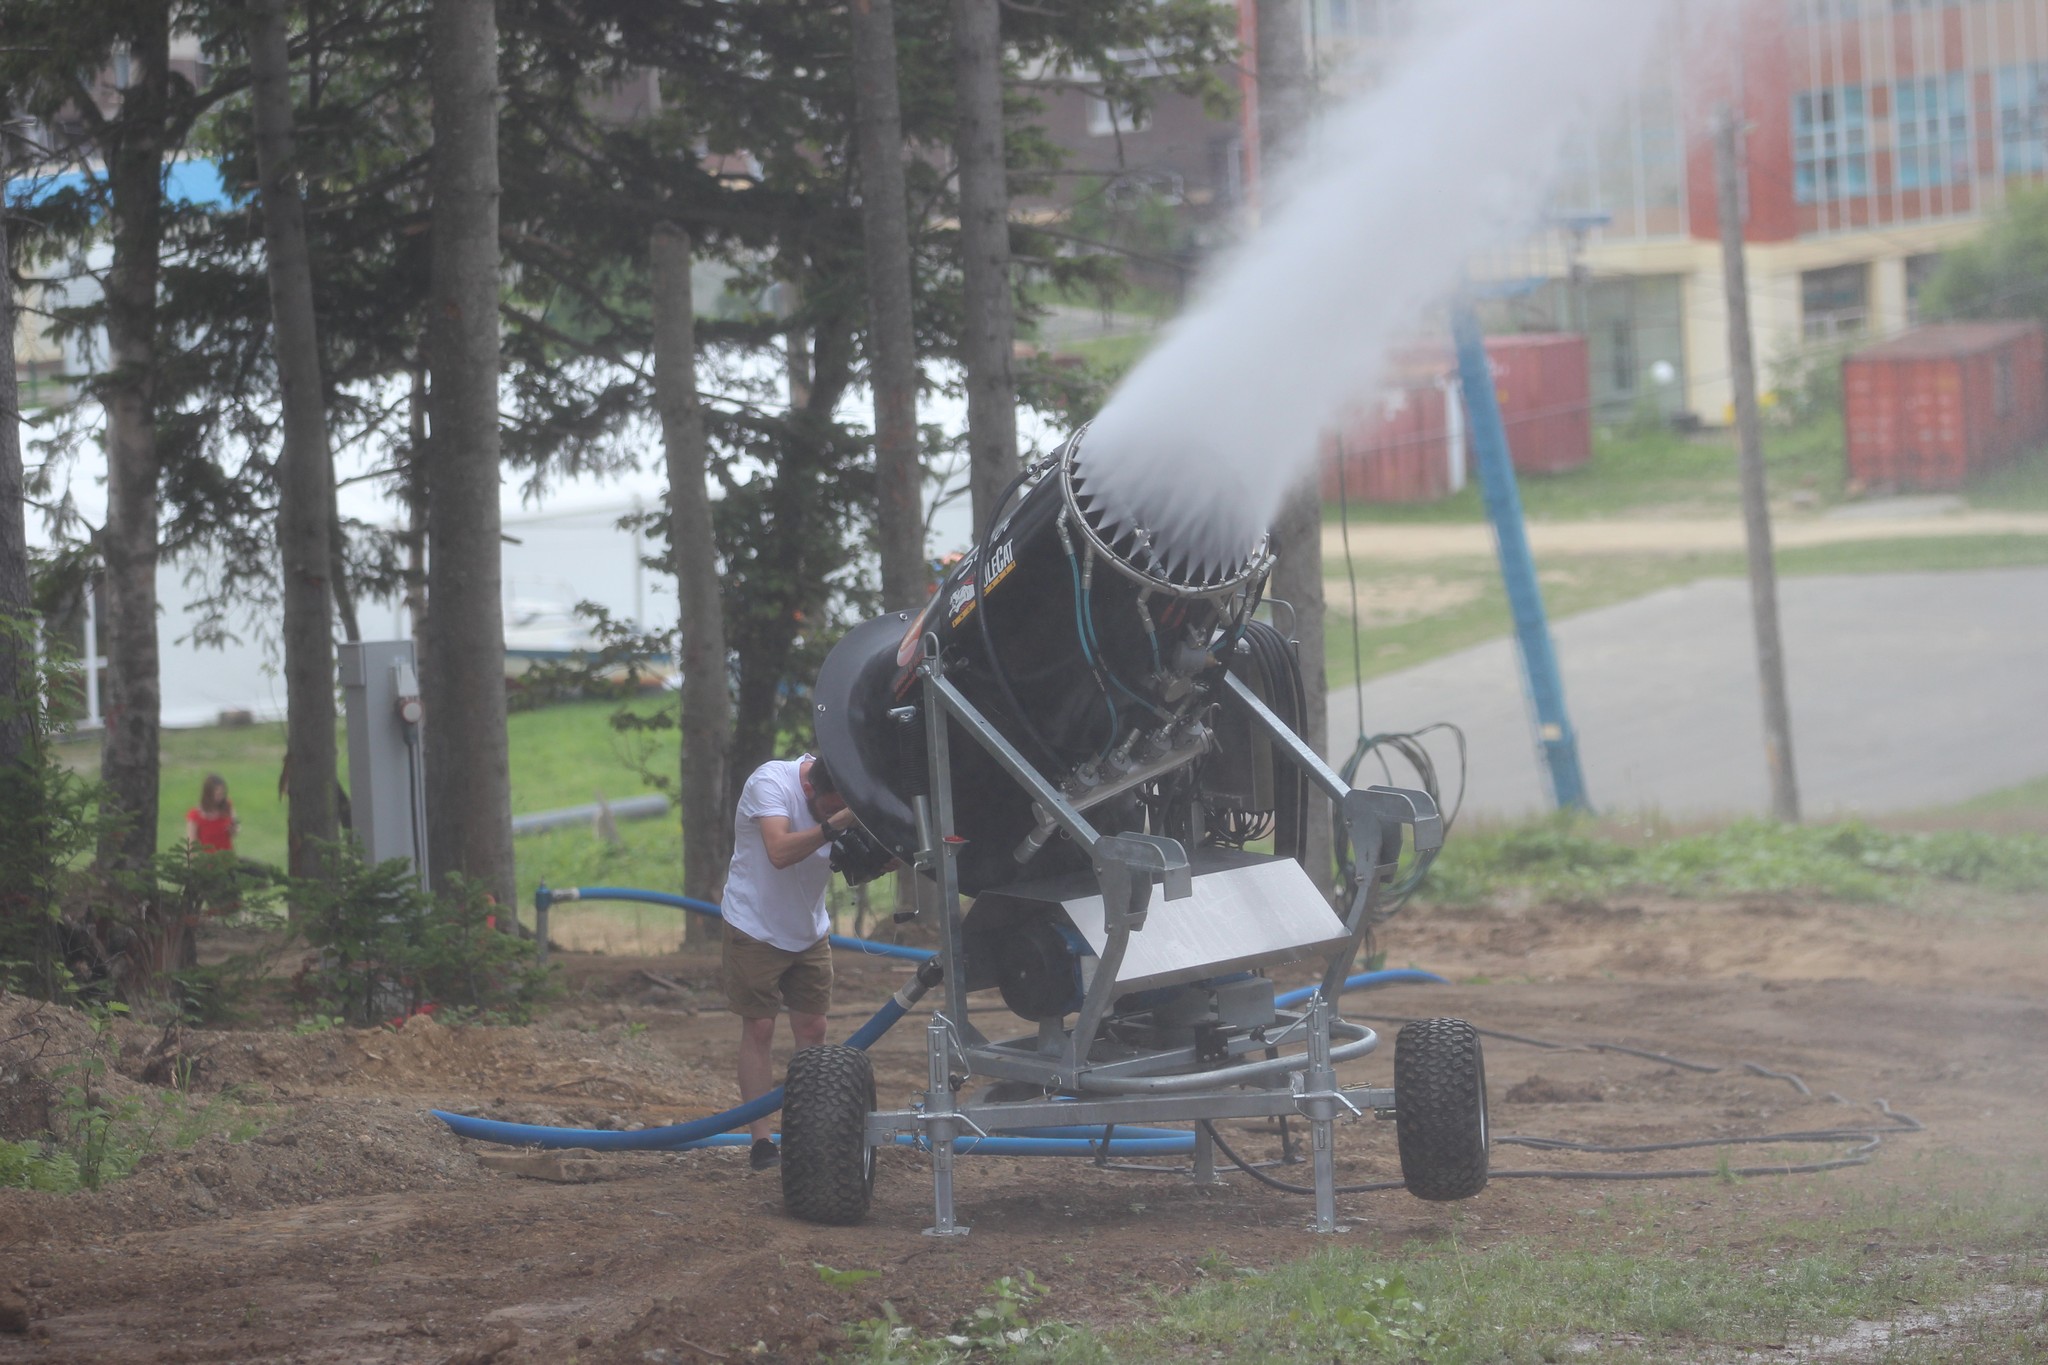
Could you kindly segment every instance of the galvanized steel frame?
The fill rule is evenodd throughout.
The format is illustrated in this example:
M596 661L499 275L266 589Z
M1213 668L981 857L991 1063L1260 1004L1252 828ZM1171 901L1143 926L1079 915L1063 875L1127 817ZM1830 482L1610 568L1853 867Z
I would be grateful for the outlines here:
M1143 927L1155 878L1170 901L1193 894L1186 850L1171 838L1099 832L945 676L936 637L927 635L920 660L930 787L915 803L919 829L917 897L934 899L947 1002L927 1020L928 1089L911 1109L870 1114L866 1139L876 1145L904 1132L921 1135L932 1154L935 1222L927 1234L952 1237L968 1231L955 1217L952 1180L955 1137L989 1135L989 1122L1010 1130L1079 1124L1140 1124L1150 1120L1299 1116L1311 1123L1316 1230L1336 1231L1332 1129L1339 1115L1392 1117L1396 1106L1392 1089L1337 1087L1335 1064L1373 1052L1380 1040L1373 1030L1335 1019L1334 999L1374 919L1375 894L1389 878L1400 853L1402 826L1413 826L1417 854L1431 857L1442 841L1442 820L1426 793L1386 787L1353 789L1239 680L1226 672L1225 685L1258 725L1338 806L1361 864L1373 868L1350 889L1344 945L1327 957L1321 988L1300 1015L1286 1015L1280 1041L1301 1030L1305 1051L1202 1070L1189 1050L1165 1050L1098 1064L1088 1061L1096 1033L1117 993L1117 974L1131 934ZM1037 801L1040 811L1090 854L1103 897L1106 940L1071 1030L1043 1026L1036 1042L992 1042L971 1023L968 1012L947 722L955 722ZM1025 1081L1082 1098L960 1107L956 1088L976 1074ZM1198 1139L1196 1175L1213 1179L1213 1153Z

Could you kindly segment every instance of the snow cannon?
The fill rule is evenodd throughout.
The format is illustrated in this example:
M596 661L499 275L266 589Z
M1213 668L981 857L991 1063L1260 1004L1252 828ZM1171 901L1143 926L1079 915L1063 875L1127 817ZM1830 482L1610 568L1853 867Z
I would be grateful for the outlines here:
M1089 495L1084 439L1078 436L1014 483L982 543L953 566L921 613L887 617L856 629L830 656L817 683L815 721L820 751L878 849L867 861L914 860L923 842L916 805L929 791L925 727L918 723L920 671L937 666L1015 753L1078 811L1107 806L1101 818L1118 831L1144 827L1143 802L1162 775L1181 769L1214 750L1214 676L1249 628L1272 560L1264 543L1205 546L1197 556L1153 544L1142 523L1115 515ZM1057 835L1057 816L1005 770L1006 755L971 742L951 745L951 788L961 889L971 895L1024 878L1087 867L1085 851ZM846 870L860 875L849 850Z
M815 1150L791 1135L801 1113L837 1113L867 1062L843 1057L832 1091L805 1110L792 1069L784 1148L784 1199L798 1216L833 1222L864 1215L874 1149L910 1132L932 1151L938 1232L958 1231L950 1194L954 1136L1086 1124L1298 1114L1315 1126L1317 1224L1334 1226L1326 1128L1340 1113L1393 1115L1392 1090L1339 1089L1333 1066L1377 1047L1373 1030L1336 1018L1334 1001L1364 941L1386 912L1380 895L1409 844L1425 864L1442 844L1442 821L1427 793L1391 787L1350 788L1297 733L1306 707L1294 648L1263 596L1274 559L1265 535L1249 542L1174 500L1174 487L1106 496L1084 429L1007 488L976 547L951 569L921 611L893 613L853 628L828 655L813 692L816 745L859 824L836 843L835 866L856 882L896 864L914 870L915 910L936 934L947 994L928 1031L932 1087L913 1110L822 1117ZM1419 1168L1411 1187L1431 1198L1462 1198L1484 1184L1483 1084L1468 1066L1451 1089L1461 1103L1415 1111L1431 1149L1455 1148L1459 1174ZM1323 793L1359 856L1357 873L1332 904L1301 865L1312 790ZM968 994L990 989L1034 1031L992 1039L969 1019ZM1278 1002L1268 969L1307 961L1321 984L1302 1011ZM810 1150L865 1162L833 1175L808 1168ZM963 1074L990 1082L971 1105L957 1101ZM1199 528L1170 538L1158 525Z

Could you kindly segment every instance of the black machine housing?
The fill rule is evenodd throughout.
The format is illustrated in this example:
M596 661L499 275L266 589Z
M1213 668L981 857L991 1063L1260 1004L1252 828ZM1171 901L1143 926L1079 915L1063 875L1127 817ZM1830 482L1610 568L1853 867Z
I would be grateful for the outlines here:
M895 613L853 629L829 656L814 693L818 749L860 822L834 862L853 881L877 874L891 858L915 865L922 840L916 804L930 784L919 668L933 649L946 677L1103 834L1165 835L1191 850L1241 850L1247 841L1278 832L1280 853L1297 852L1304 776L1270 744L1221 681L1232 672L1292 728L1300 725L1300 676L1290 648L1278 631L1254 618L1272 561L1265 543L1162 554L1133 517L1113 518L1089 496L1084 430L1013 484L982 543L952 569L921 613ZM950 720L948 748L959 891L969 897L1087 874L1091 861L994 757ZM999 985L1012 1008L1028 1019L1056 1018L1074 1009L1087 948L1059 914L970 914L965 925L969 989Z

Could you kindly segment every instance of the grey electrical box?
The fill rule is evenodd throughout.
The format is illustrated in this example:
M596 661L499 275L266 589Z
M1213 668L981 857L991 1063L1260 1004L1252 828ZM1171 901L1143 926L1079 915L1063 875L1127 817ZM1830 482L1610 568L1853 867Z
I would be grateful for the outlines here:
M339 649L339 673L344 695L353 831L367 858L374 863L400 857L412 863L424 881L428 867L419 693L411 641L346 642Z

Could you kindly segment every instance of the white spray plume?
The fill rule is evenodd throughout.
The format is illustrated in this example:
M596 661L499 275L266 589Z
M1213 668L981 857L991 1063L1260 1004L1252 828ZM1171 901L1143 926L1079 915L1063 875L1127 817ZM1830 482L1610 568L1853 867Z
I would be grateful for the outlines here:
M1640 75L1672 0L1486 0L1463 5L1409 51L1376 89L1327 113L1260 228L1110 399L1082 443L1088 488L1112 521L1145 526L1155 545L1174 546L1197 561L1237 556L1259 538L1315 457L1320 437L1345 406L1377 391L1390 349L1459 283L1469 258L1534 226L1571 133L1612 112Z

